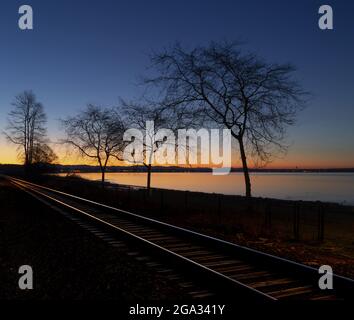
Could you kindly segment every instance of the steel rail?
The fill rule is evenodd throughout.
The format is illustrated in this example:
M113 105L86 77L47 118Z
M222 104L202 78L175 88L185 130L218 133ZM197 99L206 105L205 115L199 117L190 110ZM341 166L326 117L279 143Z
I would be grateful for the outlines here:
M242 246L186 229L120 209L60 191L17 178L6 177L11 181L17 185L35 192L59 204L82 214L99 223L114 229L150 246L164 253L188 264L198 269L211 274L217 278L223 279L223 283L229 281L238 287L262 298L266 300L277 300L273 296L251 287L242 282L227 276L168 249L155 243L117 226L112 224L84 211L55 198L45 193L48 192L100 208L108 210L116 214L119 213L125 217L129 217L136 221L142 222L164 230L174 234L182 235L186 237L200 241L206 241L214 247L218 247L221 252L231 252L241 254L241 256L250 258L260 264L271 266L274 270L285 269L285 271L295 271L304 275L313 281L319 277L318 270L314 268L296 262ZM346 295L353 294L354 280L337 275L333 275L335 283L339 286L339 289L344 291Z

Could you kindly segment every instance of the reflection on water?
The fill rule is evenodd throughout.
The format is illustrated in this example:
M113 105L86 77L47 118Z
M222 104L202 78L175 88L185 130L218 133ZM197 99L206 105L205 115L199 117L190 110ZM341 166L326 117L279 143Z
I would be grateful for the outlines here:
M354 173L257 173L252 175L252 181L253 195L257 196L296 200L315 200L344 203L349 204L354 204ZM210 173L152 173L152 187L180 190L198 191L212 193L235 194L243 195L244 191L244 186L243 175L240 173L235 173L225 176L214 176ZM146 173L106 173L106 179L108 182L139 186L145 186L146 182ZM83 173L79 176L91 180L100 180L100 173Z

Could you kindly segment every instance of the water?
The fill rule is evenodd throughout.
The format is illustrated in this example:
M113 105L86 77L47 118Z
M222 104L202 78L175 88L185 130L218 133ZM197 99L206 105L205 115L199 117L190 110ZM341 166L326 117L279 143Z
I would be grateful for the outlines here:
M354 205L354 173L256 173L251 175L253 196L257 196L293 200L308 200L333 202ZM210 173L152 173L152 186L158 188L195 191L214 193L219 193L233 195L244 195L244 182L242 173L234 173L224 176L214 176ZM106 181L113 183L117 183L138 186L146 186L146 173L106 173ZM86 179L93 180L100 180L101 177L99 173L81 173L80 176Z

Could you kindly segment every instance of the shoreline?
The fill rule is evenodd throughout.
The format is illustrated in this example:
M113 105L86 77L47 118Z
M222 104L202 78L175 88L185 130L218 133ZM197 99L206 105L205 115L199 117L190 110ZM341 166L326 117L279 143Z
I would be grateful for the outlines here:
M261 196L253 196L252 199L257 199L265 201L278 201L295 202L299 202L313 204L323 203L325 205L336 205L350 208L354 211L354 201L349 200L341 201L312 200L304 199L289 199L277 197ZM133 185L110 181L108 177L107 179L107 174L132 174L143 175L146 173L140 172L106 172L106 179L105 184L111 188L128 188L146 190L146 187L142 185ZM223 193L217 192L213 192L201 191L186 189L180 189L156 187L152 186L151 189L157 190L161 190L181 192L186 192L206 194L212 196L228 196L241 197L246 198L241 194ZM68 175L64 173L56 174L49 174L52 176L56 176L64 178L68 177L72 177L81 179L100 184L102 182L98 179L88 179L80 175L91 174L101 174L98 172L86 172L84 173L73 173L72 175ZM155 172L155 174L179 174L182 172ZM290 175L292 174L297 175L302 173L277 173L280 175ZM259 173L259 175L267 175L270 173ZM197 174L203 174L207 175L209 173L201 172ZM192 172L192 174L196 174L196 172ZM331 175L336 173L328 173Z
M354 173L354 167L328 167L316 168L312 167L304 168L288 168L249 168L249 173ZM96 165L92 165L76 164L72 165L68 164L67 165L61 164L49 164L48 169L54 173L69 173L77 170L83 173L88 173L99 172L100 168ZM191 172L192 173L208 173L212 172L212 168L206 167L190 167L168 166L152 166L152 172L181 173ZM145 166L135 165L130 165L128 166L123 165L119 166L107 166L107 172L115 172L119 173L134 172L138 173L147 171ZM13 170L22 171L23 166L22 164L0 163L0 170ZM239 167L231 167L231 173L243 173L243 169Z

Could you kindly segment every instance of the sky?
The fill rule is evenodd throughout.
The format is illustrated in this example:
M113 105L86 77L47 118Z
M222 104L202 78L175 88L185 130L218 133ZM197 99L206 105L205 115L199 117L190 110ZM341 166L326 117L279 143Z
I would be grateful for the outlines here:
M354 1L344 0L329 1L301 0L293 1L285 0L249 1L231 0L181 0L177 1L161 0L97 1L41 0L33 1L1 0L0 5L0 132L6 129L6 120L15 96L25 90L33 90L45 107L48 118L48 132L62 163L78 163L83 161L69 154L55 143L62 134L58 119L71 115L83 108L88 102L106 106L118 105L119 96L129 100L140 96L142 89L139 85L139 78L145 74L149 65L149 54L179 42L189 48L199 45L205 45L212 41L245 41L245 50L254 52L270 62L285 63L289 62L297 67L297 78L305 90L311 92L311 98L306 109L300 114L296 125L288 130L288 141L290 148L286 156L276 158L270 167L328 168L339 167L354 167ZM18 28L18 8L24 4L32 5L34 13L34 30L24 32ZM325 3L331 5L334 13L334 30L320 30L318 26L318 8ZM0 163L17 163L16 149L0 135ZM233 164L239 163L236 155Z

